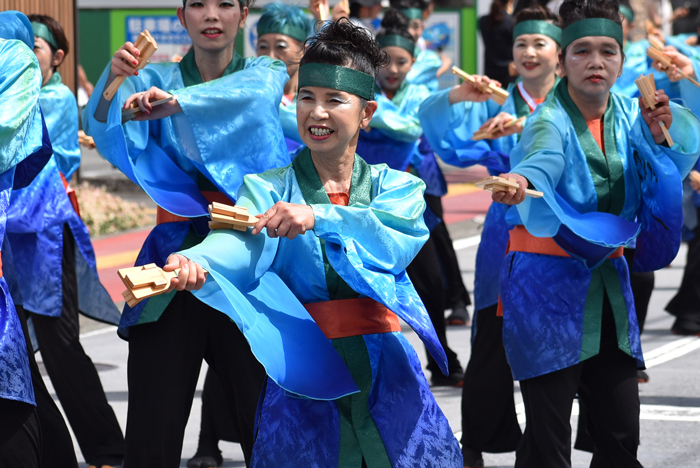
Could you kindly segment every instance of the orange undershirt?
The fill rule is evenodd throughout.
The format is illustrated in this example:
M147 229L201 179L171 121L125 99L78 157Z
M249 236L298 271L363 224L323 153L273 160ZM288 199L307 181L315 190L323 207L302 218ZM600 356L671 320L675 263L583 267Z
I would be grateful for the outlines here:
M328 193L328 196L332 204L336 205L349 206L349 194L342 192L337 192L335 193Z
M604 136L602 123L602 119L595 119L590 121L586 121L587 126L593 137L603 153L605 154L604 140Z

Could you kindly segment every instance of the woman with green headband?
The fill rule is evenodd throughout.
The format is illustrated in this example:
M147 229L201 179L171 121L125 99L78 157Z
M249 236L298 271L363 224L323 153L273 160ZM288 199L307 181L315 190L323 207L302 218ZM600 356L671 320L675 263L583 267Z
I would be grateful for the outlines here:
M519 140L523 125L519 123L504 129L504 124L520 118L527 118L551 94L558 80L556 74L561 36L558 17L549 10L540 7L521 10L516 17L513 50L514 63L519 73L519 79L508 87L509 96L502 107L490 100L489 96L467 81L456 87L431 95L422 105L419 114L426 138L435 152L447 163L461 167L467 167L477 164L485 165L492 176L509 170L509 154ZM497 316L500 268L508 240L509 225L505 221L506 208L499 204L492 204L487 214L477 254L474 291L475 301L474 325L470 360L466 370L462 396L462 444L465 466L474 467L483 466L482 452L500 453L516 450L521 436L521 431L516 417L511 371L504 352L502 337L502 318ZM480 130L496 131L492 138L476 141L472 140L473 133ZM488 78L476 76L477 81L489 82Z
M406 30L407 18L401 11L392 8L387 11L382 21L382 28L377 36L378 43L390 58L390 63L378 72L377 109L367 130L361 131L357 151L370 164L386 164L392 169L406 171L415 158L422 131L417 114L421 103L430 93L426 86L407 83L406 76L415 61L413 36ZM432 374L432 385L454 386L460 384L463 378L462 368L455 352L448 347L444 320L445 300L441 267L433 239L429 239L408 269L418 292L426 307L441 343L448 357L449 375L444 377L435 361L428 352L428 369ZM427 218L431 230L440 221L429 207ZM411 168L412 173L416 174L415 169Z
M186 264L195 266L170 283L178 289L200 289L194 294L205 303L230 312L249 340L254 353L268 374L257 415L256 439L251 463L252 467L392 467L461 468L460 450L447 421L433 398L416 354L400 331L398 316L415 329L446 372L446 359L424 307L404 270L429 236L423 218L423 183L406 172L395 171L384 165L371 166L355 153L360 130L366 128L377 107L374 88L377 70L386 63L386 56L365 29L343 18L328 24L312 38L300 64L297 115L299 132L306 146L289 166L246 177L238 197L238 204L261 217L250 232L217 229L199 245L170 256L166 271Z
M69 50L67 39L59 23L51 17L40 15L29 15L34 35L34 49L42 74L42 85L39 99L53 149L53 155L40 174L26 187L13 192L7 212L7 241L13 253L18 290L15 299L31 319L46 369L87 463L96 467L121 465L124 455L124 438L115 414L104 393L97 370L80 343L78 321L80 312L97 320L115 325L119 323L120 315L109 295L101 284L95 268L95 255L87 228L80 218L75 195L67 183L80 163L80 150L78 146L78 109L74 93L61 82L61 75L56 69L62 62Z
M609 92L621 71L623 34L616 0L571 0L563 3L559 12L564 23L560 63L564 76L551 96L528 121L519 143L511 153L511 171L500 176L516 179L519 189L492 194L492 200L517 207L508 211L505 219L513 225L501 276L500 299L503 311L503 341L514 378L519 380L528 423L517 453L516 467L571 467L571 407L576 394L587 410L587 423L594 446L592 466L641 467L636 455L639 442L639 404L637 368L644 365L627 263L622 248L637 239L634 270L650 271L667 266L678 253L682 221L682 181L700 155L700 120L687 109L672 105L663 91L655 92L656 109L652 111L638 101ZM543 192L543 198L524 198L527 187ZM665 139L662 123L674 139L671 147Z
M192 41L192 48L179 63L152 63L137 72L135 64L140 52L130 41L120 47L103 73L82 117L86 133L94 137L99 152L142 188L158 206L157 224L141 249L135 265L164 264L169 253L198 244L209 231L207 206L214 201L233 204L244 175L286 165L291 162L279 121L279 103L288 78L285 64L269 57L243 58L235 52L235 41L247 21L249 0L183 0L176 14ZM255 359L242 333L225 313L206 306L186 291L158 296L124 309L119 327L120 335L129 339L129 400L126 431L127 449L125 467L179 466L183 439L202 361L205 357L219 378L229 403L224 408L237 430L245 458L249 461L254 438L255 410L265 372ZM102 95L118 74L127 78L109 101ZM122 110L133 104L143 114L123 123ZM160 106L153 105L155 100L171 99Z
M311 21L304 11L298 7L277 2L266 5L256 27L257 33L256 53L258 57L266 55L286 63L289 80L285 85L284 92L279 108L280 120L288 148L293 153L302 143L296 127L296 109L295 104L298 82L298 73L299 63L304 51L304 43L311 33Z

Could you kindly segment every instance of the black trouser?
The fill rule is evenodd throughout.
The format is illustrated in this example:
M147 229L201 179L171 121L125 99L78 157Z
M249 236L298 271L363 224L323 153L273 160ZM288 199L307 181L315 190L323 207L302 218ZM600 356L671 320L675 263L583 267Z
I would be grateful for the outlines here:
M219 452L218 445L218 441L223 440L233 442L238 442L239 438L234 424L229 413L219 409L226 407L227 401L220 380L210 366L207 372L202 393L202 401L200 431L197 452L196 456L214 456Z
M655 276L654 272L632 272L633 268L635 249L624 248L624 256L627 262L630 273L630 280L636 313L639 325L640 333L643 332L644 325L648 310L651 295L654 288L655 280Z
M480 452L502 453L516 450L522 434L515 409L513 377L506 356L502 338L503 317L497 316L497 304L475 312L474 331L472 342L470 359L466 369L462 394L461 412L462 416L462 443L465 448Z
M185 430L203 358L215 370L228 401L227 407L217 409L229 413L239 435L247 463L252 452L256 408L265 374L263 367L254 357L246 340L235 324L224 314L206 305L187 292L178 292L157 322L134 326L129 329L129 350L128 369L129 399L126 438L127 448L124 468L179 466Z
M530 379L522 380L520 385L526 412L527 425L517 453L515 468L565 468L571 466L571 433L570 418L573 401L577 392L586 409L588 434L594 446L591 468L615 468L642 467L636 457L639 440L639 403L636 361L618 349L613 314L607 296L604 298L600 354L571 367Z
M0 413L2 420L0 424L0 466L16 468L41 468L41 434L37 412L35 407L26 403L0 398Z
M24 309L18 306L17 311L22 326L28 353L33 386L37 405L36 410L39 422L41 435L40 455L42 468L77 468L78 464L74 450L72 439L62 415L48 391L45 385L36 361L29 337ZM15 466L8 464L0 464L0 466ZM32 428L31 424L28 429Z
M431 236L407 268L407 272L427 310L440 342L444 349L447 356L450 373L462 370L455 352L450 349L447 344L446 331L444 315L444 293L442 275L434 243ZM441 375L441 371L433 358L428 351L427 356L428 363L427 368L433 375Z
M688 246L687 259L682 281L677 293L666 307L666 311L677 317L677 322L688 322L687 328L700 329L700 222L694 231L695 237L688 242ZM700 209L698 209L698 216L700 216Z
M31 315L43 361L56 393L79 444L84 457L88 464L97 466L121 464L124 454L124 438L115 414L106 397L98 374L92 361L86 354L79 340L78 295L75 265L75 242L70 230L66 225L63 238L62 282L63 300L61 317L49 317L33 313Z
M444 221L441 221L431 232L431 236L433 240L443 272L445 283L445 301L444 305L445 309L451 309L461 302L464 306L472 304L467 290L463 282L461 271L451 237ZM438 218L442 219L444 215L441 197L429 195L425 195L425 199L428 206Z

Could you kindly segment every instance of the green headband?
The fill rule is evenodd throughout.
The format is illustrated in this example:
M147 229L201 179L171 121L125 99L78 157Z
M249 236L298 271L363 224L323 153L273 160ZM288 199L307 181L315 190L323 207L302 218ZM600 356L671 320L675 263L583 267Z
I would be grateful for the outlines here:
M572 24L565 28L562 32L562 39L561 46L563 50L574 41L583 37L594 36L600 36L609 37L616 40L622 48L623 40L623 34L621 25L611 20L600 18L588 18Z
M37 22L31 22L32 29L35 37L42 38L44 40L57 50L59 49L57 42L54 35L52 34L50 30L45 24Z
M619 8L619 12L627 19L629 23L633 22L635 17L634 13L632 9L624 5L620 5Z
M423 12L424 11L419 8L408 8L400 10L411 20L416 19L423 19Z
M539 34L544 35L554 40L557 44L561 44L562 30L558 27L545 21L539 20L529 20L518 23L515 27L513 34L514 39L521 35L528 34Z
M389 46L396 46L402 48L408 52L412 57L415 50L415 44L410 40L400 35L396 34L391 34L381 37L378 41L381 48Z
M375 78L368 74L350 68L322 63L310 63L302 65L299 69L298 88L300 89L305 86L314 86L334 89L347 92L353 94L370 101L375 99Z
M285 35L303 43L309 36L309 31L303 28L292 25L288 23L283 25L271 23L262 24L258 21L257 28L257 33L258 39L263 35L272 33Z

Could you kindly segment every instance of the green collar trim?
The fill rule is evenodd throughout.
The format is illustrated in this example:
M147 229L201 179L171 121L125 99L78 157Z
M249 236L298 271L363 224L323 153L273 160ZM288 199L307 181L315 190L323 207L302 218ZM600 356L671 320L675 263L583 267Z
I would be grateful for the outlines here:
M187 87L204 83L196 63L194 53L194 49L191 49L183 58L179 63L180 70L182 75L184 86ZM223 76L229 75L241 70L244 68L244 60L235 50L231 61L224 71Z
M413 58L415 50L415 46L414 42L400 35L396 34L389 34L391 35L386 35L380 38L378 42L381 48L392 46L396 46L406 50Z
M35 36L44 39L48 43L55 49L58 50L59 48L55 37L48 27L45 24L37 22L30 22Z
M401 10L409 19L410 20L419 19L423 20L423 10L419 8L407 8Z
M296 178L303 196L308 205L327 204L331 203L314 165L308 147L305 147L296 157L292 163ZM372 184L370 167L360 156L355 155L349 200L349 206L360 205L369 206L372 198ZM343 280L328 262L324 239L319 239L323 256L326 279L330 300L357 298L358 294Z
M54 72L52 76L43 87L46 87L55 85L62 84L62 78L59 72L55 71Z
M398 106L400 106L408 91L410 84L405 78L396 92L391 99L391 102ZM379 85L377 87L379 90Z
M302 65L299 69L298 87L299 91L303 86L314 86L344 91L356 95L369 101L373 100L375 95L375 77L365 73L350 68L322 63L309 63Z
M620 5L619 8L619 13L625 17L628 21L630 23L634 22L635 17L634 13L632 9L624 5Z
M605 155L601 150L588 128L587 124L578 108L570 97L567 86L568 80L564 77L557 86L555 93L562 106L569 116L576 132L581 147L585 155L594 184L598 200L597 211L610 213L618 215L622 212L625 200L625 191L624 170L622 162L618 153L615 134L615 108L614 99L610 95L603 118Z
M548 22L540 20L527 20L529 21L524 21L517 24L514 29L513 35L514 41L519 35L530 34L539 34L544 35L554 40L557 44L561 44L562 29Z
M309 31L307 29L287 23L282 25L271 22L264 22L260 21L257 25L257 33L258 41L264 34L281 34L287 36L300 42L305 42L309 36Z
M565 28L562 32L562 39L561 46L563 50L574 41L583 37L594 36L600 36L609 37L616 40L622 48L623 44L623 35L621 25L611 20L600 18L588 18L572 24Z

